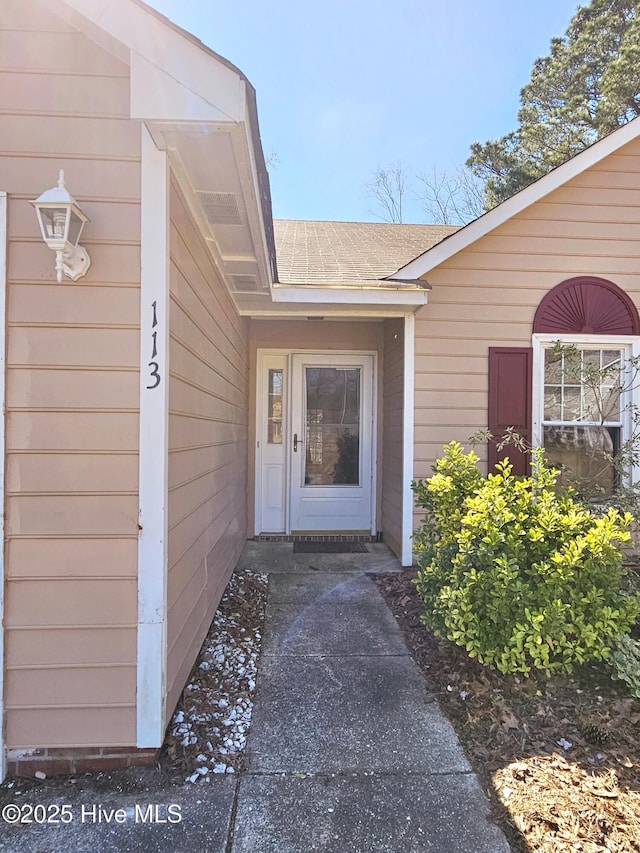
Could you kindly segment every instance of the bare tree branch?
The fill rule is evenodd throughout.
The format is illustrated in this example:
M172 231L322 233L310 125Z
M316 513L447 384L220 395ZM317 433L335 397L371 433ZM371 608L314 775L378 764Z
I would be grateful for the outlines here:
M278 154L275 150L271 150L265 157L265 164L267 168L276 168L280 163L280 159Z
M428 173L423 173L416 176L422 186L423 194L418 196L423 203L424 209L432 224L465 224L485 213L484 184L468 168L461 166L453 172L440 171L435 167Z
M378 167L370 181L364 185L367 193L375 202L377 209L371 211L373 215L384 221L392 223L402 223L403 200L408 191L408 180L405 168L399 160L395 165L384 168Z

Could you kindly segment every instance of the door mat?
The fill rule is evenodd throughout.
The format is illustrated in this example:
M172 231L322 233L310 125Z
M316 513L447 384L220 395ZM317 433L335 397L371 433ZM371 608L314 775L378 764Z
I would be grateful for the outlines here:
M327 542L302 541L293 543L293 553L316 553L327 554L350 553L366 553L367 549L364 543L348 542Z

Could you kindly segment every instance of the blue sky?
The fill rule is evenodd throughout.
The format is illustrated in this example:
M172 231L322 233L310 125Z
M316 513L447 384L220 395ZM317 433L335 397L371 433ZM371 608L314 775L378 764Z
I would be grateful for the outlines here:
M270 167L274 217L281 218L371 221L377 218L365 187L376 168L402 162L409 172L450 171L466 161L471 143L504 135L515 127L520 89L529 79L534 59L548 53L551 37L563 35L578 4L576 0L457 0L434 3L430 0L296 0L147 0L151 5L238 66L256 88L264 154L275 152L279 161ZM411 197L405 207L404 222L423 222L427 219L418 200Z

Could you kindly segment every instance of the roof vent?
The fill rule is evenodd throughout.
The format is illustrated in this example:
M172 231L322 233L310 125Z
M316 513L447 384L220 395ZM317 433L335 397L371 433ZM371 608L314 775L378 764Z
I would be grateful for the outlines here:
M259 292L259 288L257 279L255 276L247 275L233 275L232 273L231 277L233 284L234 290L238 292L247 293Z
M209 225L242 225L243 221L236 196L232 193L224 192L196 191Z

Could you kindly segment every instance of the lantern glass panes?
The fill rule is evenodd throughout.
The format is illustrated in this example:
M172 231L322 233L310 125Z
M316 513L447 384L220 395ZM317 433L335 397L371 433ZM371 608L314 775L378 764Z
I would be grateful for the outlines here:
M74 281L86 274L90 264L90 258L85 249L78 245L83 228L88 219L76 204L75 200L66 189L64 182L64 173L61 169L57 186L46 191L32 203L35 207L42 236L48 247L56 252L56 266L57 280L61 282L63 273Z

